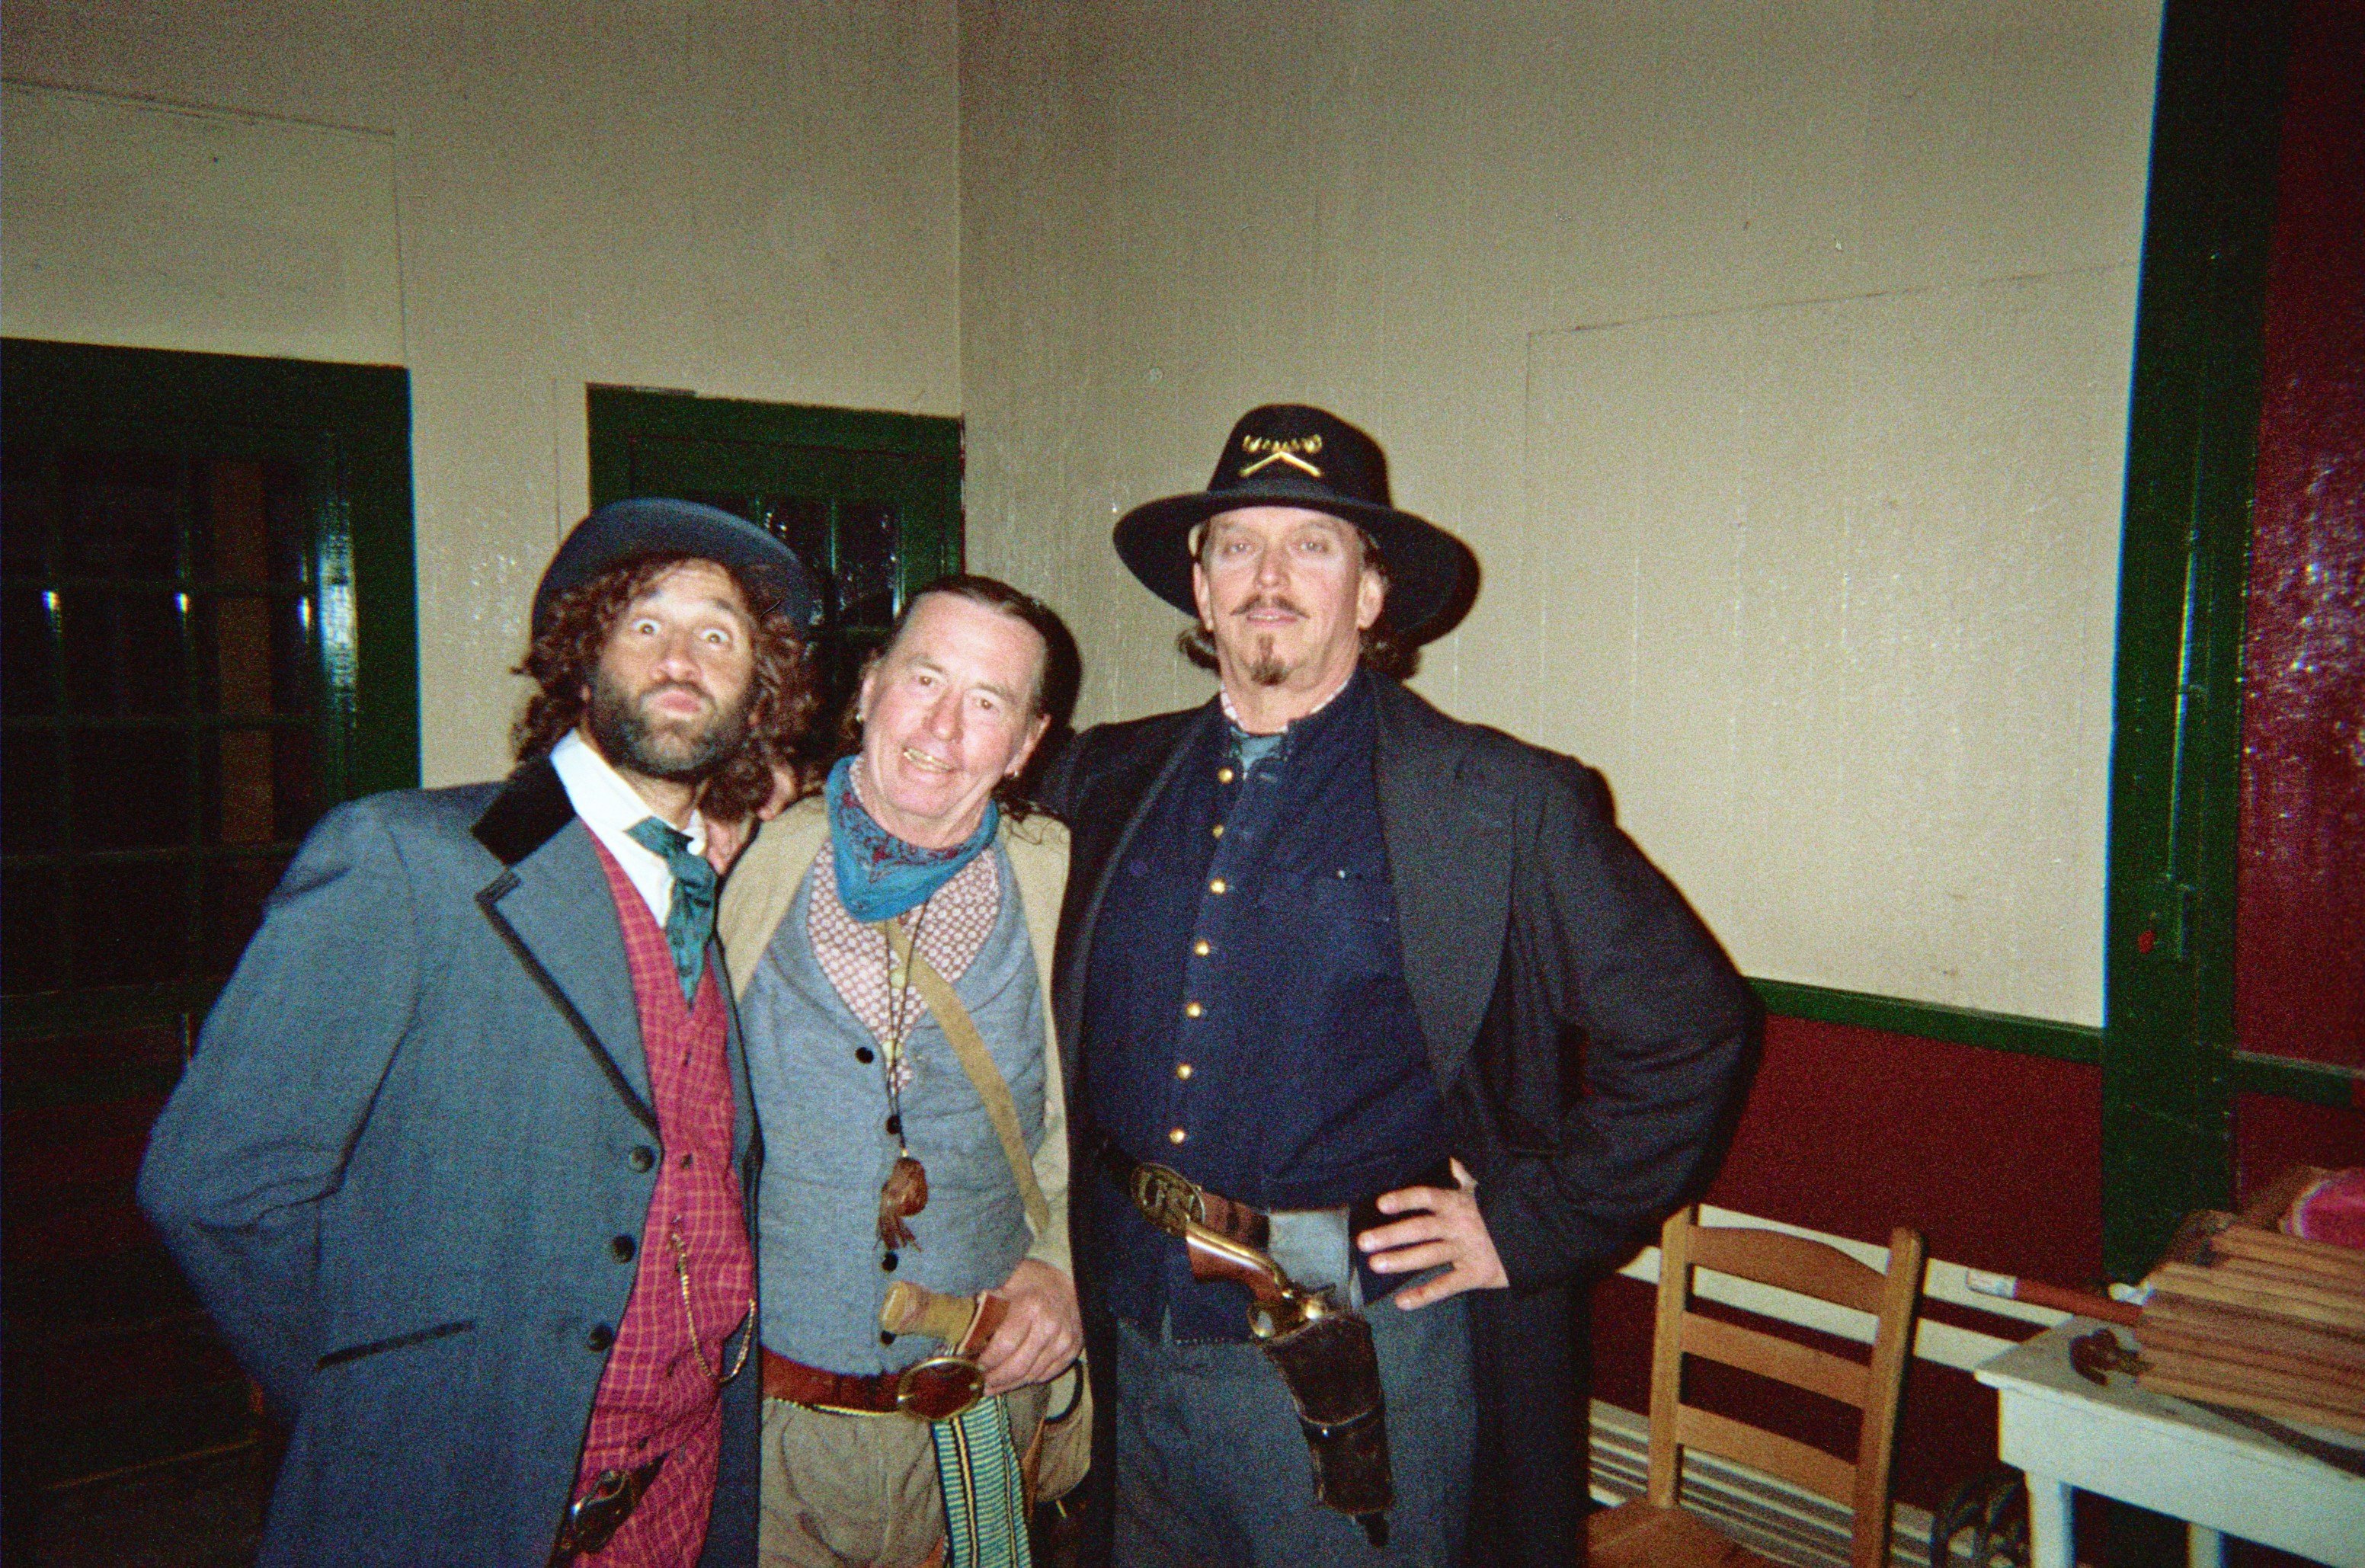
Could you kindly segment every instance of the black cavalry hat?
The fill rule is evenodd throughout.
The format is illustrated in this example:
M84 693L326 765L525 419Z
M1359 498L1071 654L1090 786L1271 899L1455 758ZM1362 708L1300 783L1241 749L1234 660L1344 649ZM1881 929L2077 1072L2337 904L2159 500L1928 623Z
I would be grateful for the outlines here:
M1372 436L1324 409L1283 403L1252 409L1232 430L1206 490L1144 503L1121 517L1115 530L1115 549L1137 578L1160 598L1191 616L1197 613L1192 591L1189 536L1194 527L1219 512L1252 506L1295 506L1319 511L1361 526L1377 541L1388 572L1386 620L1402 635L1416 643L1443 632L1476 581L1476 561L1465 544L1438 526L1392 506L1384 454Z
M718 508L679 499L650 497L613 501L596 509L569 532L539 582L532 606L532 633L538 637L546 628L558 599L611 566L650 556L680 554L708 560L733 571L766 602L750 607L760 615L777 610L787 615L801 630L811 626L820 608L807 574L792 550L768 532Z

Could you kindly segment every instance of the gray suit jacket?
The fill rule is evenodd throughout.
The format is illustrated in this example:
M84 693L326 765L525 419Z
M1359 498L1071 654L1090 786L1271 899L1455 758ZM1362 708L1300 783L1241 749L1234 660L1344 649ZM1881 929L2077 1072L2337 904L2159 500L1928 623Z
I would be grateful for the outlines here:
M264 1562L543 1564L567 1500L594 1393L635 1274L612 1240L640 1238L661 1152L620 926L592 841L547 762L535 762L503 785L380 795L336 809L308 837L206 1025L197 1053L155 1126L139 1197L239 1356L293 1428L261 1556ZM724 1448L705 1562L753 1560L756 1379L743 1376L725 1389ZM730 1042L737 1153L751 1210L759 1152L734 1015Z

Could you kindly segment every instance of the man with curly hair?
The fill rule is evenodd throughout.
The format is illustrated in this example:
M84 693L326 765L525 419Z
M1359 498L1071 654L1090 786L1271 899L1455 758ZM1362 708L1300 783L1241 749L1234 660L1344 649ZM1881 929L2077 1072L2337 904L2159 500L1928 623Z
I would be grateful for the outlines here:
M308 836L206 1026L198 1050L156 1126L139 1195L210 1311L292 1433L260 1556L263 1562L666 1565L749 1562L756 1512L754 1262L746 1204L757 1174L752 1105L731 994L712 935L717 875L704 856L706 817L742 818L769 794L774 768L815 710L803 643L813 599L795 555L764 532L714 509L654 498L603 506L569 534L539 585L523 672L537 685L515 732L520 766L506 783L377 795L332 811Z

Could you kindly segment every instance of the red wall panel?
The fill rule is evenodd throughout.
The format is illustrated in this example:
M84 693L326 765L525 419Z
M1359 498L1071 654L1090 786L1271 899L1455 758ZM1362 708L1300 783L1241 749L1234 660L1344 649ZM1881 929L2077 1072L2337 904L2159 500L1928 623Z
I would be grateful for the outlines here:
M1935 1258L2079 1286L2097 1282L2101 1266L2100 1076L2096 1068L1842 1025L1769 1018L1765 1058L1726 1162L1708 1195L1710 1203L1878 1244L1900 1223L1922 1230ZM1966 1373L1918 1361L1909 1374L1896 1482L1900 1498L1933 1508L1955 1484L1995 1465L1995 1400ZM1596 1292L1595 1394L1633 1411L1647 1409L1652 1297L1646 1285L1613 1279ZM2003 1320L1933 1308L1931 1313L2011 1338L2020 1333Z
M2350 0L2304 0L2295 10L2267 306L2253 546L2247 611L2236 966L2236 1038L2244 1049L2365 1068L2365 7Z

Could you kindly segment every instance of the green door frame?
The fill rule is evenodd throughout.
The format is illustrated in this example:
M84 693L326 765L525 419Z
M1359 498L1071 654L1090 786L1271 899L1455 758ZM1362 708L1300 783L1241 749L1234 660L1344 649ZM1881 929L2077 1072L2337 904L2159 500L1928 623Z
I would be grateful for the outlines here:
M2108 860L2102 1134L2105 1269L2132 1279L2154 1263L2187 1212L2230 1204L2234 1192L2232 1096L2250 1090L2337 1105L2352 1104L2356 1073L2241 1052L2235 1030L2235 936L2244 629L2268 284L2292 0L2246 6L2170 0L2165 10L2137 311L2119 610Z

